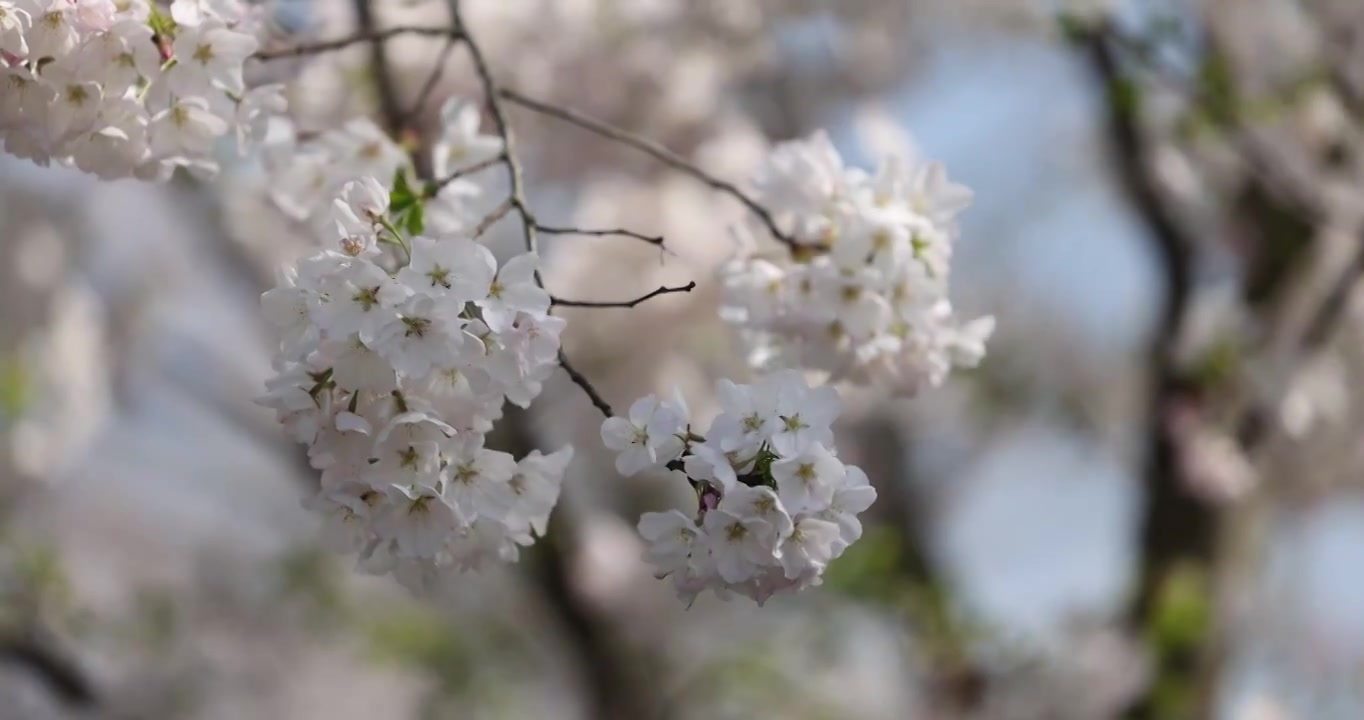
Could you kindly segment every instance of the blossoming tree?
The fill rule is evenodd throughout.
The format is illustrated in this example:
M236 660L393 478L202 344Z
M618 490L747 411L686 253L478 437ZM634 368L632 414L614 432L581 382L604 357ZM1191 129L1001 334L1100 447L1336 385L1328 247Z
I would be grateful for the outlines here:
M706 589L765 600L774 593L818 584L824 568L862 535L858 517L876 498L864 472L839 460L831 425L839 413L838 383L871 384L902 396L941 383L953 367L977 364L994 321L959 322L946 298L956 215L970 202L970 191L947 180L942 166L889 158L874 175L845 165L824 134L780 145L750 188L711 175L659 145L563 107L542 102L501 85L453 1L451 26L370 28L354 36L261 49L271 30L258 12L230 0L176 0L167 6L140 0L3 0L0 4L0 48L4 61L0 132L6 151L39 164L66 164L103 179L167 180L179 167L201 178L218 172L214 145L231 136L241 154L261 157L269 174L273 204L312 233L317 250L281 271L277 285L261 297L262 311L280 338L274 373L262 398L319 472L319 489L305 503L322 517L325 542L339 552L359 554L361 568L422 588L443 574L511 560L546 529L574 448L517 457L484 446L506 403L529 406L548 377L562 368L605 416L600 433L622 476L661 472L694 490L695 506L641 517L649 559L686 599ZM541 281L538 236L545 233L615 234L661 245L663 240L628 231L548 227L535 219L506 109L512 103L635 148L742 202L754 220L722 275L613 302L576 301L554 295ZM756 382L719 385L724 411L704 435L691 424L684 400L640 399L619 417L559 347L565 323L554 307L632 307L666 293L689 292L700 282L720 282L726 294L722 315L745 341ZM247 86L243 67L285 58L304 59L405 34L440 37L468 52L483 95L444 102L439 137L425 148L365 117L345 118L321 132L301 133L288 121L287 82ZM525 252L500 264L482 240L490 226L509 215L520 221ZM439 74L434 71L417 105L425 104Z

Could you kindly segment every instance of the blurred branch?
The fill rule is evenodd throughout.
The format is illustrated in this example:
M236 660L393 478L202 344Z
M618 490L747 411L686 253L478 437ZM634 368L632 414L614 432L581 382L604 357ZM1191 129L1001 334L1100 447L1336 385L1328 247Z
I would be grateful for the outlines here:
M491 157L455 171L444 177L435 180L428 184L424 191L424 197L429 199L436 196L445 187L457 180L483 170L504 163L504 153L500 153Z
M1196 245L1177 220L1148 164L1152 152L1138 121L1137 91L1120 66L1109 25L1101 24L1074 34L1073 38L1088 58L1089 66L1105 92L1107 132L1118 177L1145 224L1153 254L1165 280L1161 308L1148 351L1150 375L1147 405L1146 446L1141 473L1147 498L1139 520L1139 565L1135 591L1126 616L1131 626L1144 635L1154 626L1165 585L1186 562L1205 569L1215 553L1217 514L1214 507L1192 493L1182 474L1170 417L1180 401L1190 397L1192 389L1179 364L1176 352L1190 306ZM1190 676L1201 659L1198 646L1174 649L1156 648L1157 680L1133 705L1131 718L1153 717L1155 692L1162 676L1173 673Z
M389 59L385 41L386 37L377 31L377 20L373 12L378 0L353 0L357 24L362 35L369 36L370 59L379 98L380 112L384 122L384 127L391 133L399 133L402 129L405 115L399 101L396 86L391 80Z
M1343 320L1351 292L1364 274L1364 235L1356 239L1356 246L1349 263L1343 270L1316 311L1308 321L1302 340L1302 349L1307 352L1312 352L1321 348L1330 338L1333 332Z
M717 191L728 195L739 201L764 225L776 240L791 248L796 248L795 240L780 229L770 211L734 184L716 177L659 144L576 111L530 98L510 89L503 88L499 91L502 98L532 111L561 120L613 141L620 143L645 153L668 166L690 176Z
M401 126L410 126L412 122L418 118L442 77L450 56L458 44L461 37L457 34L450 34L428 76L412 105L402 116Z
M252 56L257 60L265 62L281 59L296 58L328 53L341 50L360 43L369 43L380 44L391 38L404 35L459 38L459 33L455 29L444 27L396 26L381 30L371 30L332 40L296 45L280 49L258 51Z
M571 513L561 508L555 514L546 534L528 551L531 576L567 638L569 647L578 655L574 666L587 682L590 701L588 717L604 720L644 720L659 717L661 706L649 678L643 676L641 666L619 647L610 619L577 592L572 581L570 558L577 534ZM526 413L513 405L499 423L490 444L519 457L537 449Z
M92 708L100 702L93 682L73 660L54 650L50 643L41 641L32 631L20 634L8 634L0 638L0 662L8 662L31 671L68 705L83 708Z
M661 295L676 293L690 293L696 286L696 282L692 281L685 285L673 287L661 286L655 290L629 301L586 301L570 300L552 296L551 302L553 306L595 308L632 308L648 300Z
M1085 31L1077 39L1106 95L1108 133L1113 150L1112 157L1121 182L1146 225L1153 253L1166 281L1160 311L1148 353L1151 372L1147 427L1148 444L1143 471L1147 496L1140 532L1141 565L1136 594L1128 616L1137 626L1144 626L1150 615L1162 575L1181 557L1207 558L1212 549L1212 510L1186 490L1180 478L1167 416L1172 404L1186 394L1187 386L1174 355L1190 304L1195 242L1182 230L1146 162L1151 153L1131 105L1129 81L1119 66L1107 25Z
M892 571L896 578L878 577L879 583L899 588L895 603L908 607L908 619L916 633L916 650L925 657L928 676L924 688L931 717L970 717L987 696L989 677L966 647L966 638L959 636L949 617L956 609L948 587L934 565L928 548L932 530L922 489L914 478L914 466L906 447L904 430L895 418L884 413L874 413L856 425L860 466L874 482L878 497L870 510L879 525L890 532L895 543L895 565L885 568Z

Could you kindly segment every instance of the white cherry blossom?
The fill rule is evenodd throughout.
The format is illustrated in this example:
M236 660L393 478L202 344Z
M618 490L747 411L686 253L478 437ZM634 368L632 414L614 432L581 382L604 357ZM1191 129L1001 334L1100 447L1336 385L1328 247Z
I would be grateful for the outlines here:
M626 418L610 417L602 425L601 433L604 446L621 452L616 461L616 468L622 475L631 476L650 468L661 466L676 458L683 448L684 442L678 435L686 430L686 419L681 410L674 405L660 400L653 396L647 396L638 400L632 405Z

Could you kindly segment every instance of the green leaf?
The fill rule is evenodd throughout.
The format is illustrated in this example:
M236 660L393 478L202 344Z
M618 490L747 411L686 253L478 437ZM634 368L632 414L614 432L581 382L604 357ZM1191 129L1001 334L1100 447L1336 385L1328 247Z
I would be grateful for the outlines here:
M408 181L405 168L400 167L395 172L389 199L390 211L395 217L420 202L419 196L414 193Z
M424 211L423 206L419 201L410 207L406 213L404 220L403 226L408 233L409 237L421 234L424 228Z

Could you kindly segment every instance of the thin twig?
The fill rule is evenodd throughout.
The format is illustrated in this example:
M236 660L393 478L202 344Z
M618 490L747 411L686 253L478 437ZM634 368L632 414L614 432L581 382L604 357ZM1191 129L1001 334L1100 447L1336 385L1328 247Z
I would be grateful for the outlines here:
M330 40L292 46L275 50L264 50L256 52L252 57L260 62L317 55L341 50L360 43L382 43L391 38L402 35L414 35L432 37L445 37L458 38L459 32L455 29L447 27L395 26L383 30L365 31L341 38Z
M1350 262L1332 286L1324 300L1307 324L1307 328L1302 338L1302 347L1304 351L1311 352L1320 349L1332 335L1346 311L1351 292L1364 274L1364 235L1356 239L1357 244Z
M590 381L571 365L565 353L560 349L558 353L558 360L560 365L569 376L571 380L585 392L594 406L607 418L613 417L614 413L611 407L600 395Z
M482 86L487 107L492 116L495 130L504 145L500 161L507 171L510 191L509 197L501 212L485 218L476 235L487 229L484 225L491 218L493 223L510 209L514 209L522 220L525 248L529 252L538 252L537 223L529 207L525 191L524 174L516 154L515 137L502 104L502 92L493 77L482 48L466 31L459 0L448 0L451 18L456 28L463 36L476 74ZM559 363L570 377L588 396L596 407L608 417L612 415L611 408L601 397L590 381L572 366L561 348L558 353ZM542 277L537 268L534 277L537 286L544 288Z
M427 185L424 194L426 198L436 197L441 190L454 181L491 167L503 163L505 153L500 153L472 165L461 168Z
M775 239L791 248L796 248L796 242L791 235L781 230L771 212L764 206L733 183L718 178L659 144L576 111L530 98L513 90L502 87L499 91L501 97L530 110L570 123L595 134L628 146L645 153L666 165L686 174L716 190L735 198L763 223Z
M622 228L604 229L592 229L572 227L555 227L538 224L537 229L540 233L558 235L576 235L605 237L610 236L619 236L633 238L666 249L664 236L648 235L627 229Z
M556 297L551 298L552 305L566 307L603 308L632 308L648 300L661 295L676 293L689 293L697 286L694 280L685 285L673 287L661 286L655 290L629 301L583 301L569 300Z
M503 218L511 211L513 204L511 200L507 199L481 220L474 230L473 237L477 238L486 233L491 226Z
M538 252L536 224L526 199L524 184L524 174L516 154L515 137L501 102L500 88L495 81L480 45L465 33L466 44L476 73L484 91L486 105L493 118L495 131L503 142L503 152L500 161L507 170L510 189L510 205L522 218L525 249L529 252ZM458 0L450 0L450 9L456 28L463 32L465 28ZM536 281L544 287L537 270Z
M407 126L417 119L439 82L449 61L450 56L460 41L460 35L451 33L447 40L412 106L403 114L402 125Z

